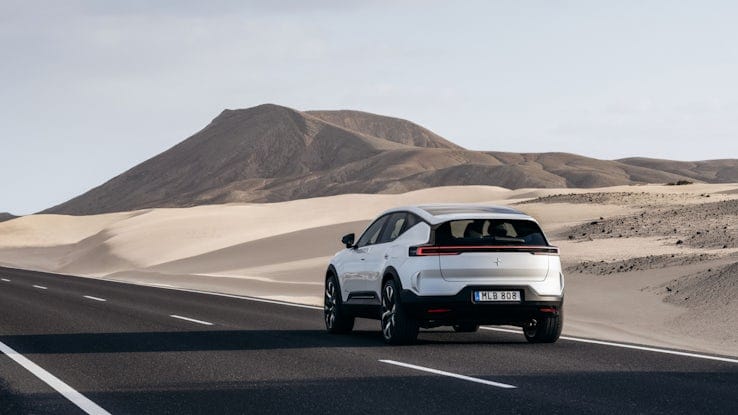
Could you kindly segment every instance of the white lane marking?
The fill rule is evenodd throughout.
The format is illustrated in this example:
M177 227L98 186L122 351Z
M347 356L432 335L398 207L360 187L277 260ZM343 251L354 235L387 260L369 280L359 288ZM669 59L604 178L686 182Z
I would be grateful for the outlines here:
M176 315L170 315L170 317L187 321L209 326L214 324L209 322L190 318Z
M9 279L4 278L0 278L0 280L4 281L5 282L11 282L11 280Z
M106 302L107 300L102 298L91 296L84 295L83 297L92 300L102 302Z
M385 363L403 367L426 372L459 379L472 382L508 389L514 389L518 387L511 385L467 376L439 370L391 360L380 360L378 361Z
M716 356L707 355L696 353L679 351L646 346L627 344L608 341L589 339L567 336L561 336L560 339L571 341L609 346L646 351L696 358L733 363L738 363L738 359ZM486 330L510 333L522 334L520 330L488 327L479 327Z
M38 285L33 285L34 288L46 290L48 289L47 287Z
M75 390L65 383L0 341L0 351L30 372L88 414L93 415L110 415L110 413L96 404L80 393Z

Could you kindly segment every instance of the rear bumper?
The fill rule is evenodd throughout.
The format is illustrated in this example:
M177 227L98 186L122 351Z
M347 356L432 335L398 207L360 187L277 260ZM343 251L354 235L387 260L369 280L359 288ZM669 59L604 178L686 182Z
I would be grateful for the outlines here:
M520 326L534 318L561 314L563 302L563 298L550 297L530 299L526 299L526 290L520 287L471 287L465 288L455 295L451 296L420 296L409 290L402 290L401 299L404 309L424 327L431 327L457 324L462 323L512 325ZM475 303L472 299L472 293L476 290L491 290L519 290L522 294L522 300L518 302L484 303Z

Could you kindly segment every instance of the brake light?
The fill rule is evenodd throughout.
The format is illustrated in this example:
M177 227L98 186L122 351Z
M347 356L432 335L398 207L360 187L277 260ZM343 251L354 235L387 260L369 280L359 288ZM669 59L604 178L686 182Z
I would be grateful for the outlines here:
M465 252L514 252L529 253L535 255L546 255L559 256L559 251L557 247L549 246L511 246L507 245L461 246L415 246L409 248L409 256L430 256L453 255L458 255Z
M448 247L432 246L418 246L414 247L409 247L409 256L428 256L451 255L459 255L462 251L447 250Z
M446 313L451 311L451 309L437 308L439 309L429 309L428 308L427 313Z
M559 254L559 248L557 247L546 247L546 249L545 250L535 251L531 251L532 254L537 255L547 255L558 256Z

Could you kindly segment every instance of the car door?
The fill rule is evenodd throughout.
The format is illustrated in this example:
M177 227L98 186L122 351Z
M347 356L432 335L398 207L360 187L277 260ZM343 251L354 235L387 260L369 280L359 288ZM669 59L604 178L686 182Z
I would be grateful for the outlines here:
M367 261L371 252L371 248L378 242L389 215L384 215L376 220L365 230L353 248L348 250L342 262L342 269L339 269L339 278L342 290L344 300L348 300L349 294L360 292L365 285L361 282L369 273Z
M357 284L357 290L364 293L378 293L383 273L392 255L392 249L394 240L404 231L408 216L406 212L396 212L390 214L376 243L366 246L362 275Z

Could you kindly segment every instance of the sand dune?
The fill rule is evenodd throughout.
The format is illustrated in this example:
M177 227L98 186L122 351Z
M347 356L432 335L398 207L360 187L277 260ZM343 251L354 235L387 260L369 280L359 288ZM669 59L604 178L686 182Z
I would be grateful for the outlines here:
M223 272L268 266L285 262L285 252L291 262L330 257L339 248L338 237L352 232L358 233L368 225L369 221L356 221L313 228L287 233L243 243L198 255L164 263L151 267L155 271L178 273L204 273ZM309 241L319 241L322 243L313 243Z
M738 356L736 307L735 265L738 261L738 239L734 233L738 222L738 184L697 184L686 186L643 185L587 189L510 189L482 186L441 187L400 194L350 194L276 203L213 205L174 209L151 209L112 214L86 216L34 215L0 223L0 264L70 274L250 295L315 304L322 303L322 280L329 257L341 247L339 236L349 232L358 232L380 211L398 205L433 202L475 202L513 205L539 218L555 244L560 246L567 273L567 334L684 348Z
M136 216L145 212L136 212L134 213L120 213L80 217L60 215L38 215L22 217L3 223L0 241L0 248L9 247L52 247L76 243L94 235L106 227L125 219ZM12 238L7 237L12 234Z

